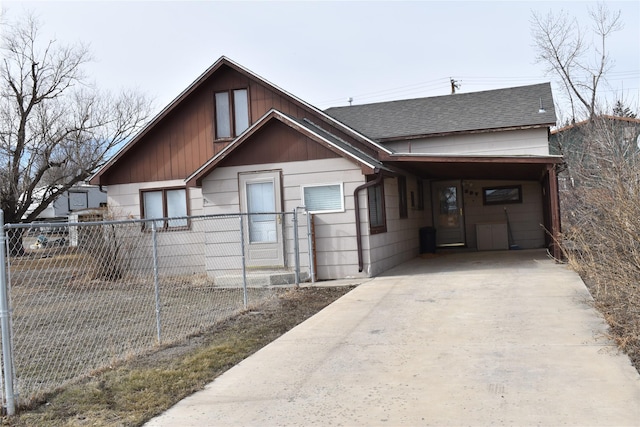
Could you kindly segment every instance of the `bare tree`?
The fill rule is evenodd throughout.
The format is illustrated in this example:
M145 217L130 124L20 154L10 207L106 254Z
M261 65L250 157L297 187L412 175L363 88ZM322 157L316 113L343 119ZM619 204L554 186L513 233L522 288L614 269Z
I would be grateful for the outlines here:
M621 30L623 26L620 16L622 12L611 13L604 3L599 3L595 9L590 11L590 16L593 23L591 30L594 39L593 43L587 40L588 32L580 26L576 19L563 12L555 15L550 12L543 16L533 12L531 22L531 26L537 53L537 61L547 65L547 72L554 74L559 78L569 99L571 107L571 118L575 121L578 107L583 107L588 118L593 118L598 112L598 91L602 84L611 65L606 43L609 36L616 31Z
M636 144L640 131L640 121L619 120L611 117L598 117L585 123L564 135L572 155L564 157L572 174L572 186L562 192L563 234L562 247L569 263L585 279L595 300L611 327L611 333L622 349L628 353L636 367L640 370L640 274L640 170L640 151Z
M81 44L65 46L53 41L43 42L39 38L39 24L33 16L28 16L17 23L5 25L2 43L3 59L0 65L0 179L0 207L4 210L6 222L32 221L56 198L75 184L85 180L106 161L113 150L139 130L148 117L150 105L145 96L135 92L126 92L116 95L101 92L89 85L82 69L91 59L88 48ZM22 246L20 236L9 235L13 253L22 253Z

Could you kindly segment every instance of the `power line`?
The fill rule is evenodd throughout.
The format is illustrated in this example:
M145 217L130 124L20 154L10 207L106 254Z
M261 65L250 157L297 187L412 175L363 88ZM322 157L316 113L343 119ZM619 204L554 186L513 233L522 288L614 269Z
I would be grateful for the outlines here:
M449 78L440 78L438 79L401 86L377 91L369 92L354 95L350 95L347 97L356 100L370 99L402 93L411 92L420 89L429 89L439 87L446 88L449 82ZM338 102L344 102L346 98L334 98L322 102L319 104L328 104Z
M432 92L437 89L442 96L449 93L450 77L442 77L436 79L375 91L325 100L318 103L323 108L346 102L364 103L373 102L384 102L396 100L402 96L407 97L435 96ZM499 84L503 87L507 87L512 84L548 81L554 80L552 76L542 75L534 76L455 76L455 80L461 83L465 89L481 87L495 87ZM607 73L607 82L617 82L640 77L640 70L627 70L623 71L614 71ZM638 87L626 87L619 89L601 89L601 92L635 91Z

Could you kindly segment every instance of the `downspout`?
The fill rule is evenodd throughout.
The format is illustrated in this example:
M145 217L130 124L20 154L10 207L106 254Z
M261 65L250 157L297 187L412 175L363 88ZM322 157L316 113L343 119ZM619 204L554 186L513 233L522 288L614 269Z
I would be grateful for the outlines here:
M381 183L383 179L382 172L381 174L378 168L373 172L377 175L375 179L357 187L354 191L354 202L355 214L356 234L357 244L358 264L359 272L363 272L363 264L362 243L361 241L362 237L360 219L360 214L358 193L363 190Z

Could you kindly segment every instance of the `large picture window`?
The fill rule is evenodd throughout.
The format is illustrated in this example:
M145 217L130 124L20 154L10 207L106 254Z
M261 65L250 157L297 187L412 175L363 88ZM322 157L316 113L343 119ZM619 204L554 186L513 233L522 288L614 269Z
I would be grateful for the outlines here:
M170 189L146 190L141 192L142 204L142 217L146 219L162 219L154 222L158 229L169 229L184 228L188 226L188 222L186 218L170 219L178 217L184 217L188 216L186 189L182 188ZM160 218L170 218L166 220Z
M310 213L319 213L344 212L344 201L343 186L340 182L339 184L329 184L306 186L302 186L302 198L303 204Z
M238 89L234 90L218 92L214 93L215 103L215 119L216 139L232 138L240 134L249 127L249 106L248 93L247 89Z
M386 219L384 197L384 182L381 183L368 188L367 195L368 193L368 206L370 230L371 234L386 232Z

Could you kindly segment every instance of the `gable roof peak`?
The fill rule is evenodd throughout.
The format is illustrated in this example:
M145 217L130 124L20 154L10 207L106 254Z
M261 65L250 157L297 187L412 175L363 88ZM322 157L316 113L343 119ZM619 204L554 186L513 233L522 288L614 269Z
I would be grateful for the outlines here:
M98 183L102 175L121 158L138 142L166 117L218 70L223 66L228 66L240 73L266 86L283 95L296 103L320 116L333 126L337 127L361 141L372 146L377 150L381 152L390 153L388 149L367 137L367 136L337 120L316 107L288 92L226 56L222 55L175 98L168 104L153 118L125 145L94 174L90 179L92 183Z

